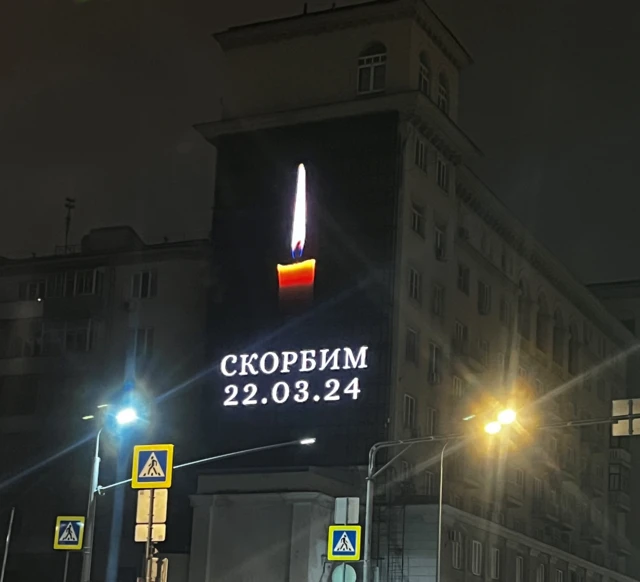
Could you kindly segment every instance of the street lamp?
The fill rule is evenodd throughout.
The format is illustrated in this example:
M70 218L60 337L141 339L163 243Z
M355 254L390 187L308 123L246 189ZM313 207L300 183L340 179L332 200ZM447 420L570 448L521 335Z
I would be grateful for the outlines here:
M95 520L97 500L99 489L98 485L100 462L101 460L99 454L101 433L104 427L104 417L101 417L103 422L96 433L93 459L90 482L84 539L82 553L83 561L82 559L81 582L90 582L95 524ZM115 418L118 425L122 426L130 424L136 421L138 417L137 411L131 407L126 407L115 413ZM82 420L90 420L95 418L95 415L84 415ZM101 405L96 408L102 410L106 410L108 405Z

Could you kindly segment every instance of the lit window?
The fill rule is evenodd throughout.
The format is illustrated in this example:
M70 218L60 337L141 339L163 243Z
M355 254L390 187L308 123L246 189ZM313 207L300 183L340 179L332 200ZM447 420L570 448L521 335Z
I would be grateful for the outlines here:
M449 191L449 165L446 161L442 156L438 155L436 165L436 180L441 189L448 193Z
M133 298L140 299L155 297L157 293L157 273L154 271L142 271L144 272L135 273L132 278L132 290L131 295Z
M422 237L424 238L425 234L425 219L424 212L423 208L414 204L411 210L411 226L412 230Z
M415 398L407 394L404 394L403 405L403 426L406 428L415 428L416 410L416 403Z
M374 43L361 53L358 62L358 94L365 94L383 91L385 87L386 67L387 54L385 46L380 43Z
M473 575L480 576L482 572L482 543L473 539L472 544L472 558L471 568Z
M420 303L422 299L421 282L422 280L421 275L415 268L409 268L409 294L410 298Z
M415 145L415 152L414 159L415 165L425 172L427 172L428 168L428 151L426 143L420 136L416 136Z

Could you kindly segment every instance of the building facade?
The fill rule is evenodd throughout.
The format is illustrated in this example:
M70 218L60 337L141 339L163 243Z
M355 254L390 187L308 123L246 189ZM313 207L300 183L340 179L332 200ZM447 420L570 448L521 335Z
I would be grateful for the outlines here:
M210 266L210 244L204 240L147 245L128 227L92 229L79 246L63 254L16 260L3 260L0 264L0 457L2 465L0 500L3 517L13 507L17 508L6 577L48 575L62 566L62 558L51 551L55 515L84 515L93 445L90 439L96 428L82 416L97 415L96 405L120 400L130 384L144 397L151 420L137 436L138 440L160 438L177 444L185 441L184 422L197 417L197 404L191 401L199 382L190 383L205 367L206 312ZM103 437L100 484L106 484L128 470L130 448L107 430ZM99 548L108 545L112 495L101 499L97 533ZM103 578L105 551L95 561L94 572L99 580ZM71 576L80 567L75 558L71 560Z

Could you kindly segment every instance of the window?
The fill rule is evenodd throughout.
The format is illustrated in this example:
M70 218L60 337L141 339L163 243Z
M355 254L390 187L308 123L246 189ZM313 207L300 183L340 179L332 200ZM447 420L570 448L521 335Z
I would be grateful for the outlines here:
M514 472L515 484L519 486L523 486L524 484L524 472L521 468L516 468Z
M555 582L564 582L564 573L562 570L556 569L556 573Z
M469 295L470 283L470 271L468 267L460 263L458 265L458 272L457 283L458 289L465 293L465 294Z
M454 328L453 347L454 351L459 354L465 354L468 350L468 329L466 325L459 321L455 321Z
M419 74L418 87L420 92L424 94L428 97L430 97L431 87L430 89L431 82L430 75L430 71L427 58L423 51L420 55Z
M472 553L471 568L473 575L480 576L482 572L482 543L473 539L472 544Z
M437 411L432 408L427 408L425 432L425 436L432 436L436 433L437 415Z
M524 379L522 380L526 380L528 376L528 372L527 368L523 367L524 366L519 366L518 371L518 377Z
M152 356L154 340L154 328L139 328L131 330L131 352L135 358L139 360L148 359Z
M441 261L446 258L446 229L443 227L437 227L436 225L434 232L434 250L436 259Z
M528 288L525 282L521 280L519 284L518 303L518 317L519 331L520 335L526 339L529 339L530 335L530 301Z
M404 394L403 403L403 426L406 428L415 428L416 408L416 403L415 398L408 394Z
M87 295L100 295L102 291L103 273L100 269L84 269L86 270L70 271L63 273L57 273L49 276L46 285L46 297L53 298L69 297ZM42 290L42 296L44 296L44 287Z
M406 482L407 481L411 478L412 473L412 469L410 463L404 460L403 460L401 465L402 467L402 480Z
M56 273L51 275L47 278L46 295L49 298L57 298L64 297L65 293L65 289L66 273Z
M37 410L37 406L39 391L39 376L35 375L10 375L6 376L0 376L0 417L26 416L35 414Z
M440 73L438 79L439 84L438 87L438 99L437 104L441 111L448 115L449 111L449 102L450 98L449 93L449 86L447 78L444 73Z
M424 238L425 234L425 222L424 209L417 205L413 204L411 212L411 229L423 238Z
M155 297L157 293L157 271L143 271L133 275L132 280L132 290L131 294L132 298L142 299Z
M438 284L434 284L432 290L432 311L434 315L440 316L444 315L444 288Z
M576 325L571 325L569 329L568 352L568 357L567 364L569 373L573 375L577 374L579 370L578 353L579 342L578 341L578 331Z
M440 346L435 343L431 342L429 346L429 370L428 379L431 384L438 384L441 378L442 352Z
M465 383L463 379L457 376L453 376L452 387L453 385L453 394L455 398L460 399L464 398L466 390Z
M550 320L546 298L542 293L538 298L538 302L536 318L536 345L538 349L545 353L548 351L549 331L549 320Z
M541 500L543 497L543 484L542 480L536 477L534 477L533 484L533 494L534 500Z
M524 560L523 556L517 556L515 564L515 582L524 582Z
M421 283L421 274L417 270L413 268L409 268L409 294L410 298L420 303L422 298Z
M448 193L449 191L449 165L446 161L442 156L438 155L436 165L436 180L439 187L443 190Z
M463 554L462 549L463 544L462 543L463 539L462 537L462 533L458 531L452 531L452 565L454 569L462 569L463 562L462 558Z
M545 573L546 575L545 569L545 565L543 564L539 564L536 570L536 582L545 582Z
M488 340L479 340L480 359L485 366L489 366L490 360L490 344Z
M415 154L414 159L415 165L425 172L427 172L428 168L428 157L427 153L428 151L426 143L424 139L417 135L416 134L415 147Z
M491 548L491 572L490 570L491 579L498 580L500 576L500 552L498 548Z
M523 519L514 519L513 524L513 529L521 533L526 534L526 525Z
M609 465L609 491L619 491L628 492L630 483L630 472L628 468L617 464Z
M365 94L383 91L385 87L386 67L386 60L387 56L385 46L380 43L373 43L366 49L361 54L358 61L358 94Z
M36 280L24 282L19 285L19 299L25 301L34 301L41 300L45 295L45 279L40 280Z
M405 356L406 360L413 363L417 365L418 364L419 344L419 336L417 331L411 328L408 328L406 333L405 348Z
M82 322L67 323L66 326L64 346L66 351L71 352L86 352L91 350L91 320Z
M94 270L76 271L75 290L75 295L88 295L94 292Z
M562 366L564 362L564 335L562 313L557 309L554 315L553 336L553 344L552 348L553 356L553 361L558 365Z
M430 496L434 496L438 494L438 484L436 480L436 476L433 472L425 471L424 474L424 479L425 495Z
M482 281L478 280L478 312L483 315L489 314L491 309L491 287Z
M500 320L502 324L508 327L511 325L512 319L512 313L511 304L502 296L500 304Z

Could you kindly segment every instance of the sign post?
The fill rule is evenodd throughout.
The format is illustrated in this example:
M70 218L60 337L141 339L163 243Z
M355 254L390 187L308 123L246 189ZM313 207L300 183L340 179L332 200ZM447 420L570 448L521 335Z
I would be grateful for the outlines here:
M134 537L135 541L145 542L145 582L151 582L153 577L153 543L164 541L166 536L166 519L167 513L168 491L172 483L173 461L173 451L174 447L171 443L163 445L139 445L134 447L132 474L132 489L139 489L135 531Z
M65 558L63 576L63 582L67 582L70 552L82 550L85 525L85 516L58 516L56 522L53 546L54 550L61 550L65 551Z
M333 525L329 527L327 559L330 561L358 561L360 558L361 536L361 525Z

